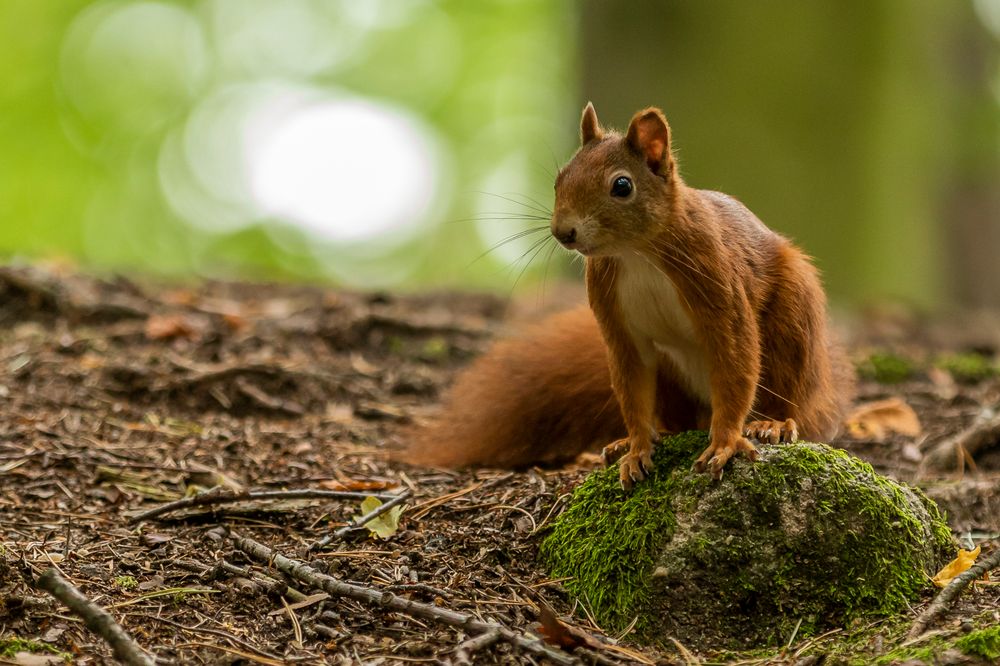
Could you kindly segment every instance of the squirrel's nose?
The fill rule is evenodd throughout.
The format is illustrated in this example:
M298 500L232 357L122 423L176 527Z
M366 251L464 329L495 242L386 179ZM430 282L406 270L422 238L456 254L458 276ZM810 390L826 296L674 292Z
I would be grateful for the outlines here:
M576 231L575 227L572 227L567 230L560 230L556 231L555 235L558 241L564 244L572 244L576 239Z

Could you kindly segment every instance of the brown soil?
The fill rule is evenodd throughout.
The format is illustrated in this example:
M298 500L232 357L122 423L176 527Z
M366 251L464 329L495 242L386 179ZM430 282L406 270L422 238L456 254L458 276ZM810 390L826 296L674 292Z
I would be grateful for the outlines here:
M450 472L389 464L385 451L403 424L429 414L457 369L488 345L508 307L502 298L462 294L361 294L305 287L216 283L164 288L35 268L0 268L0 641L16 637L47 642L82 663L109 663L111 649L64 608L31 585L37 575L54 564L93 601L109 610L137 641L164 663L461 663L529 663L541 660L500 641L475 650L456 650L468 637L462 630L340 598L322 598L235 550L227 529L315 565L339 579L498 622L520 632L537 632L538 606L547 602L562 619L598 637L602 633L534 560L541 533L587 470L587 463L556 470ZM838 442L898 479L921 482L948 509L955 530L981 540L1000 532L1000 446L984 445L964 474L919 466L924 453L1000 405L1000 380L958 384L935 370L893 387L863 382L862 399L901 396L919 412L925 433L917 438L895 436L884 442ZM360 513L360 501L290 500L204 507L133 523L130 518L161 503L218 485L249 490L410 488L414 493L397 532L385 541L355 531L316 555L304 549ZM851 338L859 354L874 346L927 355L949 348L995 345L987 333L972 342L964 325L935 327L898 313L869 315ZM996 592L988 591L956 608L943 625L999 608ZM626 663L625 653L600 648L578 652L586 662ZM638 649L645 660L674 663L680 655Z

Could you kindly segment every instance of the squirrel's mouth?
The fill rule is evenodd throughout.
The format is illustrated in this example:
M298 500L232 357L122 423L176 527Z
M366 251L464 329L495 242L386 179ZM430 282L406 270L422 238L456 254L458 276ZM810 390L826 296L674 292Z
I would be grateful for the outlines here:
M575 241L567 242L559 241L560 243L565 249L578 252L582 255L586 256L590 250L585 246L579 242Z

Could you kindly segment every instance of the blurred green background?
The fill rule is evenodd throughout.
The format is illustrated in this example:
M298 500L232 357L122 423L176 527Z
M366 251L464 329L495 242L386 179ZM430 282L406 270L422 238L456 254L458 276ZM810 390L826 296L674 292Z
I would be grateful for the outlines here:
M481 255L504 238L545 221L555 171L574 151L580 107L592 99L604 124L622 127L637 108L658 104L670 118L683 174L690 184L735 194L772 227L795 238L820 264L833 299L851 305L898 298L925 307L1000 306L1000 48L1000 0L917 3L905 0L746 3L738 0L651 2L504 0L188 0L3 0L0 6L0 254L5 258L67 258L88 267L164 275L311 280L366 287L513 289L579 271L551 243L532 250L543 231Z

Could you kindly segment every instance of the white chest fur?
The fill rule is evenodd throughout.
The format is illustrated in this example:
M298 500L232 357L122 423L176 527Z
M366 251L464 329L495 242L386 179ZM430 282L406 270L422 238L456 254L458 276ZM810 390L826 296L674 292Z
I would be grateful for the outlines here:
M629 331L641 354L663 354L669 358L693 392L706 402L710 401L709 367L704 349L698 341L694 325L673 282L652 260L640 255L620 258L616 284L619 303L629 327Z

